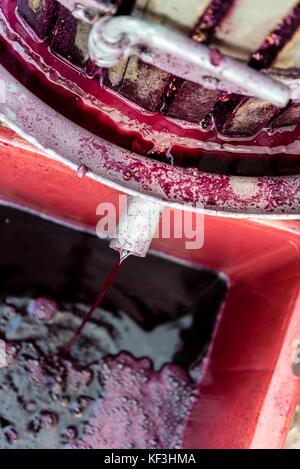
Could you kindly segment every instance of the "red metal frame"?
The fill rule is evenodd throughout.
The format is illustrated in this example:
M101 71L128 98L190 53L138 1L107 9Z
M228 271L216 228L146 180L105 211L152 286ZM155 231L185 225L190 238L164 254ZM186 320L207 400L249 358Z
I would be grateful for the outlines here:
M199 397L193 409L185 431L184 446L189 448L277 448L282 446L300 394L300 380L292 372L292 360L294 340L300 338L300 222L264 222L205 216L205 243L202 249L193 251L185 249L185 239L154 240L153 248L158 251L220 271L227 275L230 281L229 293L207 357L204 363L204 377L199 386ZM88 177L80 179L72 169L41 154L10 131L2 128L0 132L0 195L2 200L25 206L33 210L78 226L94 230L97 222L96 207L102 201L109 201L118 206L119 192Z

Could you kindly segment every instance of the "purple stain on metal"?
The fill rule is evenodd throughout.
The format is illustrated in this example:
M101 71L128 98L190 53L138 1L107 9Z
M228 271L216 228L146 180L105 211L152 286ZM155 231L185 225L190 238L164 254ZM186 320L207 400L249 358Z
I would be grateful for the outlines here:
M186 169L151 160L117 146L95 135L73 123L42 102L13 78L4 68L0 66L0 78L7 83L7 100L5 108L1 109L1 120L33 144L44 151L46 156L57 159L77 170L79 164L83 164L89 168L89 176L108 185L135 195L143 194L146 185L153 199L166 203L189 204L193 207L202 207L209 210L242 216L274 214L288 217L300 214L300 177L294 176L253 178L243 177L235 177L199 172L192 174ZM294 154L299 154L299 142L293 142L285 151ZM136 166L140 167L138 173L133 173L130 180L124 182L123 175ZM274 190L274 185L281 188L280 200ZM23 105L19 105L19 96L23 96ZM218 149L223 151L226 147L225 143ZM259 150L255 147L251 150L255 154Z

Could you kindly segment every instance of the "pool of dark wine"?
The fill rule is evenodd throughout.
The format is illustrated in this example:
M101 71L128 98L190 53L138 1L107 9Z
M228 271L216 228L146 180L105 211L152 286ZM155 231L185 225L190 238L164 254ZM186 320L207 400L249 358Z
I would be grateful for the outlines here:
M0 207L0 339L4 345L0 371L0 448L180 448L186 423L196 396L197 383L201 377L201 364L209 346L217 319L226 296L227 282L221 275L203 268L188 265L155 255L150 255L145 259L131 257L123 264L114 284L84 329L78 341L67 355L62 355L61 350L77 328L117 258L117 254L108 248L108 244L95 236L66 227L11 207Z

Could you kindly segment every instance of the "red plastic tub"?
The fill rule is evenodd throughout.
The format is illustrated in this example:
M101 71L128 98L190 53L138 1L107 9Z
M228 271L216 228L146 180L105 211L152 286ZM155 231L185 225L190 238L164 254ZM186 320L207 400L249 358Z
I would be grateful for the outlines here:
M268 222L205 216L205 242L203 248L198 250L185 250L185 239L156 239L152 246L154 250L222 272L229 278L229 292L204 364L204 375L200 383L197 401L191 410L189 420L185 429L183 446L189 448L282 448L300 393L300 382L293 359L300 334L300 222ZM72 169L41 154L9 130L2 128L0 135L0 193L2 201L24 207L45 216L93 231L97 223L96 208L101 201L111 202L118 206L118 192L87 177L80 179Z

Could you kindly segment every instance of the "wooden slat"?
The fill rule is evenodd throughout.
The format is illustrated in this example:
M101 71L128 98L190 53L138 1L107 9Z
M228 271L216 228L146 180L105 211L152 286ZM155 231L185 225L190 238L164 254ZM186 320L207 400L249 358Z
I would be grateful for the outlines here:
M51 32L56 20L56 14L59 8L56 0L18 0L17 4L17 8L20 15L24 18L26 22L40 39L45 39Z
M220 91L206 89L196 84L189 82L185 82L177 93L177 94L167 113L167 116L195 123L199 123L211 110L215 102L220 95Z
M91 26L75 19L69 11L63 7L60 7L59 16L51 43L51 50L71 63L79 67L84 67L87 63L89 58L88 47L88 37L90 32Z
M135 56L132 56L129 60L124 77L121 84L118 89L119 93L126 97L138 105L149 111L154 111L157 103L162 91L167 83L168 77L167 73L147 64L144 63Z
M234 6L231 10L230 14L225 18L216 34L216 41L220 50L225 53L248 61L252 52L258 49L268 35L275 27L289 12L298 2L297 0L236 0Z
M290 68L299 69L300 67L300 26L299 28L290 41L286 45L278 55L276 60L273 65L275 68L286 69Z
M263 128L267 126L271 119L278 114L278 108L275 106L265 101L255 98L251 98L244 101L238 106L234 110L231 116L228 117L222 129L221 129L224 134L249 136L253 135Z
M300 119L300 103L298 102L294 102L296 103L293 103L281 114L272 122L272 127L282 127L292 125L299 123Z
M209 4L211 0L186 0L182 1L168 0L148 0L145 17L153 21L158 21L163 24L171 24L180 29L185 29L187 32L191 30L197 19Z

